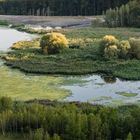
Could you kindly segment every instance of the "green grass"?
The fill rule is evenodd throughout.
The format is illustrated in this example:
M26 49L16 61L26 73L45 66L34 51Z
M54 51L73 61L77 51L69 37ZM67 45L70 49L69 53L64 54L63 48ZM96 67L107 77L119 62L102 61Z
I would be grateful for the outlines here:
M134 93L122 92L118 92L115 94L118 94L122 96L129 97L134 97L138 95L138 93Z
M65 33L67 37L74 38L99 38L99 39L106 35L113 35L117 37L119 39L129 39L131 37L139 37L140 35L140 28L107 28L103 27L105 28L98 27L96 28L88 27L86 28L74 29L63 31L63 33Z
M95 45L95 49L93 45L93 48L73 49L69 49L64 51L57 55L43 55L36 50L24 50L14 51L9 54L9 56L16 56L16 60L10 60L5 63L9 65L14 68L18 68L23 71L26 72L32 73L51 74L55 74L76 75L86 74L97 73L104 73L108 74L125 79L130 80L139 80L140 78L140 61L138 60L116 60L106 61L101 58L99 54L95 51L96 46ZM32 56L25 60L21 58L25 56L27 56L25 55Z

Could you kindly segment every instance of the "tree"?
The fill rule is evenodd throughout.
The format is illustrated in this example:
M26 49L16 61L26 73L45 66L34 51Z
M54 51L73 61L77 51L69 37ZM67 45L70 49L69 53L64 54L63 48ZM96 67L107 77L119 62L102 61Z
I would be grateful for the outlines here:
M127 140L133 140L133 137L131 132L130 131L126 139Z

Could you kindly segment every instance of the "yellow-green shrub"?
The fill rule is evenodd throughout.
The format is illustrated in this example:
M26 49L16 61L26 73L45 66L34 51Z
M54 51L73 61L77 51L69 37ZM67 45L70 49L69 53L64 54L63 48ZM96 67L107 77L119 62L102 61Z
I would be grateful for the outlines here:
M113 45L117 45L118 43L118 39L116 39L116 37L112 35L107 35L105 36L104 36L101 42L102 45L106 47L109 46Z
M106 48L107 47L115 45L117 46L119 41L118 42L118 38L117 40L116 37L111 35L108 35L104 36L101 40L99 50L99 51L101 55L104 55L104 52Z
M40 41L40 45L43 51L43 53L48 54L52 54L59 53L62 48L64 48L68 47L68 41L65 36L66 35L60 34L62 33L58 33L52 32L54 33L49 33L43 36Z
M28 41L19 41L15 43L11 46L11 49L19 49L32 48L40 48L40 44L38 40L39 39L34 39L36 40Z
M113 58L117 58L118 56L118 49L116 45L112 45L105 47L104 52L105 59L106 58L110 58L108 59Z
M119 57L122 58L127 58L128 52L129 54L129 51L131 48L130 44L128 40L124 40L120 41L120 42L118 46L119 52Z
M134 38L130 38L129 41L129 42L131 46L130 53L132 56L133 57L139 59L140 59L140 38L138 39Z

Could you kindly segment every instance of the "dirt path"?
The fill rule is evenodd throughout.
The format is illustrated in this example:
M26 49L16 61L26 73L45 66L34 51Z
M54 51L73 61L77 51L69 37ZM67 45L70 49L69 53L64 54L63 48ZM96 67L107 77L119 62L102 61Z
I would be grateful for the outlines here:
M69 27L83 27L90 26L92 21L93 20L97 17L88 16L90 17L79 17L81 16L77 17L53 17L33 16L12 16L0 15L0 20L6 20L11 23L15 23L19 24L24 23L24 24L39 25L45 27L47 26L56 27L56 26L68 28Z

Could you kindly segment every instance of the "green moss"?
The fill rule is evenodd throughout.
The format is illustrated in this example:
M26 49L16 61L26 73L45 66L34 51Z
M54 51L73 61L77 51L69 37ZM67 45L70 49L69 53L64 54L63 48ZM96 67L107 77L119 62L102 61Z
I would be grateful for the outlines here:
M59 88L59 85L63 83L64 81L65 80L61 77L49 76L27 76L15 70L11 70L8 68L4 66L1 66L0 69L1 76L0 81L1 86L0 87L0 96L6 96L10 97L15 100L24 100L39 99L44 99L55 100L62 99L67 96L69 95L69 91L65 90L66 89Z
M134 93L122 92L119 92L115 93L126 97L134 97L138 95L138 93Z
M116 107L121 106L125 104L122 100L112 100L112 106Z
M111 96L100 96L102 97L93 98L87 101L91 102L95 102L107 100L106 101L113 99L112 98Z

